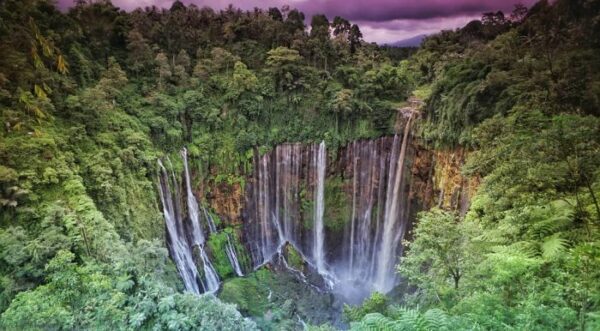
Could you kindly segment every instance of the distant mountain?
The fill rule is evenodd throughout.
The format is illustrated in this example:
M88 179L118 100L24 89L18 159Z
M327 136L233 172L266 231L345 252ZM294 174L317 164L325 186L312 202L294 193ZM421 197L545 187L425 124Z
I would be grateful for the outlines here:
M428 35L422 34L410 38L395 42L390 44L391 46L400 47L419 47L422 42L427 36Z

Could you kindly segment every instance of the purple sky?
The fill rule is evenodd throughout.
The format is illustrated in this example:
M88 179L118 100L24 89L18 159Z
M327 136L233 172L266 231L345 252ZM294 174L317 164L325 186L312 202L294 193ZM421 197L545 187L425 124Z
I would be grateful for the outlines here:
M502 10L509 14L515 4L520 3L530 6L537 0L241 0L237 1L227 0L182 0L185 4L194 3L200 7L207 6L217 9L224 8L231 3L243 9L277 7L288 5L299 9L309 16L316 13L324 13L331 19L338 15L346 18L359 25L366 41L380 43L393 42L409 38L417 35L434 33L444 29L452 29L463 26L471 20L480 18L482 12ZM169 8L175 0L111 0L114 4L126 10L152 5ZM72 4L73 0L57 0L62 7Z

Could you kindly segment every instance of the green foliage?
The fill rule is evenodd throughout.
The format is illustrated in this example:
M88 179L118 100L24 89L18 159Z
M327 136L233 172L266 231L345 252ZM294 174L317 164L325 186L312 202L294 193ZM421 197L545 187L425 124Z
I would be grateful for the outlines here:
M432 91L427 104L427 123L423 128L423 136L435 144L444 146L460 144L472 145L477 142L471 135L474 128L485 120L496 115L505 115L514 107L520 105L529 108L542 108L547 114L563 112L598 115L597 97L591 97L590 92L597 90L598 75L587 70L600 67L600 61L589 54L597 52L597 43L588 40L584 32L597 18L597 13L590 10L584 2L570 2L565 0L552 3L541 1L525 16L526 7L515 11L510 20L492 13L484 15L481 21L474 21L458 31L450 31L428 38L421 49L411 58L411 67L418 71L421 84L431 84ZM565 25L554 24L559 21Z
M260 269L244 278L234 278L225 282L219 296L220 299L226 302L235 303L240 311L251 316L260 316L267 311L269 301L268 298L269 292L267 288L261 285L263 283L268 283L272 281L272 275L267 269Z
M207 242L209 249L212 263L215 269L219 275L221 279L222 279L234 276L234 271L226 253L226 248L228 241L228 235L230 235L231 231L229 228L227 228L217 233L212 233L209 238Z
M329 229L335 231L339 231L343 230L345 224L350 217L349 211L347 207L348 205L348 198L343 189L345 183L341 177L327 177L325 182L324 189L325 206L324 211L324 225Z
M261 268L241 278L233 278L225 281L219 296L222 301L236 304L238 308L243 314L251 316L261 330L295 330L303 328L300 318L306 323L316 325L331 321L341 313L333 305L333 299L330 294L317 291L311 286L299 280L293 274ZM332 330L324 325L323 330Z
M425 291L430 300L439 300L446 301L452 299L456 292L460 290L463 278L477 262L476 245L472 240L478 233L477 225L469 222L460 222L456 214L436 209L419 214L416 227L413 232L414 240L407 245L410 253L401 259L399 266L399 272L412 283L417 285Z
M242 11L230 8L218 12L175 3L170 10L146 9L125 13L106 1L80 2L66 13L60 12L49 2L8 0L0 2L0 119L4 126L0 138L0 329L255 329L231 307L211 297L176 293L182 287L164 249L164 227L154 183L156 156L173 155L185 145L193 157L191 167L209 197L213 185L243 186L255 152L286 141L311 142L326 141L330 150L356 138L371 138L392 132L394 114L411 93L426 102L419 136L436 147L461 144L472 149L463 174L483 180L464 219L448 211L433 210L420 215L399 270L416 291L403 299L412 308L396 309L377 293L362 306L346 308L355 329L512 329L529 330L566 329L595 330L600 324L598 227L600 223L600 153L598 29L598 1L541 1L527 12L521 8L508 18L499 12L489 13L459 30L432 35L412 57L363 42L360 29L342 17L313 16L310 33L305 28L305 15L297 10ZM262 270L248 277L226 280L221 298L240 305L243 312L258 318L260 329L289 329L299 327L298 316L316 316L333 304L305 290L289 279ZM325 183L325 226L338 233L349 218L343 177L330 176ZM208 241L217 271L225 278L233 273L223 248L229 233L237 250L245 251L228 227ZM299 253L287 256L293 266L301 265ZM309 323L323 323L328 317L319 316Z
M290 267L295 269L298 270L303 270L304 268L305 262L301 254L291 245L287 245L286 244L284 253L286 257L287 262Z
M159 281L167 260L167 251L156 243L142 243L132 252L137 260L124 260L114 268L91 262L80 265L74 262L75 254L65 250L59 251L46 267L48 283L29 291L19 293L8 308L2 315L0 326L9 329L82 329L115 330L152 329L211 330L215 327L236 330L249 330L255 328L254 323L242 318L233 306L221 303L212 296L198 296L177 293ZM143 265L136 264L143 261Z
M449 320L446 314L442 310L436 309L427 310L424 314L416 310L405 308L395 308L392 319L379 313L370 313L364 316L360 321L351 323L351 330L388 330L401 331L403 330L420 331L449 330Z
M600 279L588 266L596 261L600 210L598 206L600 141L596 98L590 98L588 92L596 89L599 78L595 72L587 72L579 67L596 68L600 62L587 54L598 51L598 43L587 40L587 30L598 17L598 8L586 2L560 1L551 2L541 1L529 10L519 7L508 20L498 13L491 13L457 31L446 32L427 39L422 47L409 61L419 85L431 86L426 108L425 122L420 128L420 135L435 146L453 146L459 144L472 149L462 173L480 182L465 218L437 210L421 214L398 270L418 290L405 298L410 305L428 309L437 308L448 312L450 329L488 330L509 329L529 330L570 329L592 330L597 324L599 291L587 282ZM572 261L581 261L578 270L573 269Z
M373 292L370 297L364 300L360 306L356 306L344 305L344 316L347 321L359 321L369 314L382 313L386 311L388 307L388 298L384 295L378 292Z

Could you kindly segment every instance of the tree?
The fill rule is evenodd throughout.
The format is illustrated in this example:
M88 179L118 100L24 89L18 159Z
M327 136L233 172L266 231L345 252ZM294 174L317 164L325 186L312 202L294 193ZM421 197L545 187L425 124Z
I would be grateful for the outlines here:
M129 51L128 55L129 61L129 67L137 74L143 71L151 65L153 60L153 54L151 49L146 40L138 30L132 29L128 34L128 41L127 48Z
M270 7L268 10L268 14L273 20L281 22L283 21L283 16L280 10L276 7Z
M241 61L239 57L220 47L216 47L211 50L211 63L213 70L218 71L224 70L229 75L230 71L234 66L237 61Z
M460 289L461 280L475 267L476 263L472 241L477 233L477 224L461 221L454 213L435 209L427 212L423 212L418 215L418 221L416 227L412 233L413 239L408 245L408 251L405 257L401 258L398 271L412 283L423 289L430 298L444 299L443 295Z
M305 27L304 22L305 18L304 14L296 9L291 9L287 14L284 24L289 34L293 35L298 31L304 31Z
M236 311L234 306L222 303L213 296L198 296L191 294L179 294L151 279L152 272L134 282L132 274L117 272L110 274L104 273L100 265L93 263L82 265L75 264L75 255L63 249L48 264L48 283L33 290L19 293L9 308L1 315L0 327L11 329L74 329L90 329L103 330L126 329L177 329L188 328L202 330L218 329L237 330L257 330L254 322L244 318ZM89 310L80 308L86 306ZM135 290L141 291L136 295Z
M21 188L17 185L17 181L18 177L17 173L14 169L0 165L0 210L12 208L16 208L19 202L19 200L23 198L27 192L27 191Z
M363 36L358 26L359 25L353 24L349 32L348 37L348 41L349 39L351 53L353 54L360 45L361 40Z
M158 74L158 85L159 89L164 89L166 84L172 76L171 68L167 57L165 53L161 52L157 54L155 59L156 67L156 71Z
M311 22L310 43L311 41L311 53L315 63L318 58L323 62L323 67L326 71L328 68L328 59L331 55L330 28L328 18L324 15L313 15Z
M182 49L178 54L175 60L173 68L173 74L178 80L178 84L182 85L186 83L188 78L188 73L191 65L190 58L186 51Z
M510 16L510 20L514 23L518 23L516 24L522 23L525 18L526 18L528 11L527 7L520 3L515 5L513 10Z
M598 180L597 165L600 160L599 144L600 138L599 123L597 118L572 115L564 115L549 117L535 111L519 111L506 118L497 117L486 121L476 130L475 137L485 147L474 154L466 169L469 173L476 173L489 176L488 184L494 187L494 193L506 197L517 197L524 194L531 194L537 198L552 196L561 196L565 198L573 194L575 199L575 207L582 220L589 224L589 222L599 223L598 197L592 185ZM518 182L514 181L515 176L524 179Z
M108 98L115 98L120 95L128 80L126 73L122 69L118 62L113 57L109 57L108 66L106 70L102 73L101 77L96 87L101 90L106 94Z
M336 114L336 131L339 130L339 123L341 119L348 118L355 112L356 108L356 103L354 99L353 91L349 89L341 89L333 94L333 98L330 103L331 112L332 111Z
M351 29L351 25L349 21L339 16L335 16L333 21L332 24L333 32L334 36L343 35L347 36L349 33Z
M258 80L256 76L252 71L248 70L247 66L241 61L236 61L234 68L231 87L234 91L233 93L238 96L244 92L249 91L255 91L258 86Z
M300 65L302 58L298 51L284 47L280 47L271 50L266 54L268 55L266 63L274 77L275 81L275 86L281 91L293 90L299 87L300 81Z

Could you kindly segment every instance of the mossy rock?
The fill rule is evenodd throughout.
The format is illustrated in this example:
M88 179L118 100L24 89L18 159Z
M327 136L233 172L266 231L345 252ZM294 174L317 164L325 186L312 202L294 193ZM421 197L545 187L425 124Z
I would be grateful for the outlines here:
M305 266L306 261L305 263L304 259L300 253L296 250L294 246L288 243L284 246L284 250L283 253L286 260L289 266L290 267L297 270L303 271Z
M218 296L223 301L236 304L241 312L245 315L256 317L262 316L269 308L269 290L267 284L271 283L273 279L271 272L266 269L261 269L242 278L235 278L225 281L221 290Z
M337 323L341 317L341 306L335 305L331 294L321 293L298 279L295 275L285 270L278 271L264 267L241 278L236 278L225 281L218 296L222 301L235 304L244 315L252 317L257 323L261 330L294 330L303 329L298 320L299 316L306 322L312 324L321 324L327 322Z

